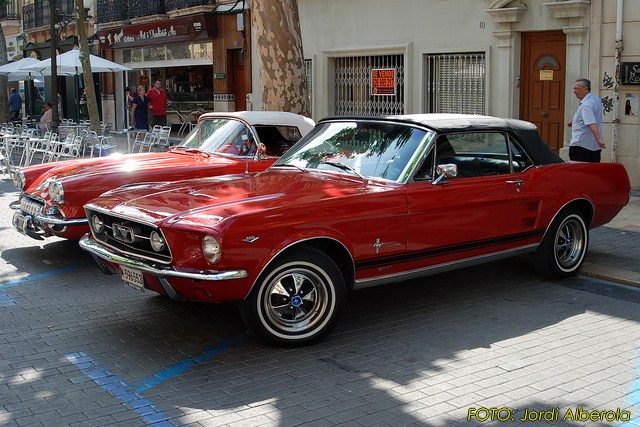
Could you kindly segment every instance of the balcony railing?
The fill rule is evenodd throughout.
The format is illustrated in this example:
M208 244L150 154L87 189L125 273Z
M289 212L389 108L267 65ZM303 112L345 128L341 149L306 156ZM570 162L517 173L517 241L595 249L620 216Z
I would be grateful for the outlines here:
M164 14L166 10L164 0L129 0L128 5L128 14L130 19L135 18L158 14Z
M33 4L23 6L23 30L26 31L32 30L36 28L50 26L51 20L51 14L49 6L49 0L35 0ZM74 0L56 0L56 4L58 15L74 16Z
M4 20L8 19L13 20L19 20L20 18L19 9L17 4L17 0L12 0L10 3L4 6L0 6L0 20Z
M152 15L163 14L169 11L182 9L210 4L215 4L217 0L98 0L97 7L97 22L101 24Z
M177 10L192 7L206 5L215 3L215 0L166 0L166 11Z
M98 0L97 7L97 23L104 23L120 21L128 19L128 0Z

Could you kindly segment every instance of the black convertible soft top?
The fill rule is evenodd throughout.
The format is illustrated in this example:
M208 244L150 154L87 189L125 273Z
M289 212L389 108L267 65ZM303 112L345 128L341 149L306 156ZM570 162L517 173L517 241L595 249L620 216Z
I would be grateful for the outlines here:
M437 133L448 133L469 130L492 131L502 131L511 134L522 146L536 165L545 165L565 162L550 149L540 136L536 126L532 123L516 119L491 117L493 116L454 114L410 114L408 115L382 116L341 116L329 117L322 119L318 123L327 121L342 120L391 121L423 126Z

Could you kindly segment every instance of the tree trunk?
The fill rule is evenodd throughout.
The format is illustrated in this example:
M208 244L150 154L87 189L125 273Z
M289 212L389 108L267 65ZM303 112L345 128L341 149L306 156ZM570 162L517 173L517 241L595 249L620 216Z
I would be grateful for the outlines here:
M2 101L0 101L0 123L5 123L10 121L10 113L8 99L8 79L5 75L0 75L0 96L4 97ZM8 63L6 46L7 46L3 29L0 24L0 65L4 65ZM2 3L0 1L0 6Z
M307 115L309 111L305 68L298 9L297 0L251 0L251 11L252 27L255 35L254 39L256 46L259 74L259 89L262 95L263 109L268 110L284 111Z
M101 130L100 126L99 111L97 105L97 98L95 92L95 88L90 63L90 56L85 26L85 15L84 0L75 0L75 13L77 33L80 46L79 58L82 66L83 74L83 82L85 87L86 101L91 129L100 135Z

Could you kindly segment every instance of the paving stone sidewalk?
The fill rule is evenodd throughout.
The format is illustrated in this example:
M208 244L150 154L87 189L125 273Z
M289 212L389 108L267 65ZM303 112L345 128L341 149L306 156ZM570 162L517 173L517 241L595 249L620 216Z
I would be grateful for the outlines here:
M606 225L591 231L591 241L586 260L581 272L584 275L603 279L619 283L640 287L640 191L632 191L631 199L628 204L613 221Z

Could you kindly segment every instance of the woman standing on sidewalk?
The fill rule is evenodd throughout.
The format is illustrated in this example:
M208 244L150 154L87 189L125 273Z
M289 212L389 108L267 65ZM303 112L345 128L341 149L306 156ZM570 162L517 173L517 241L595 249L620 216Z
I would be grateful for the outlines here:
M137 90L138 95L134 97L131 108L131 119L132 125L135 129L148 130L148 112L149 100L146 95L146 91L144 86L140 85Z

